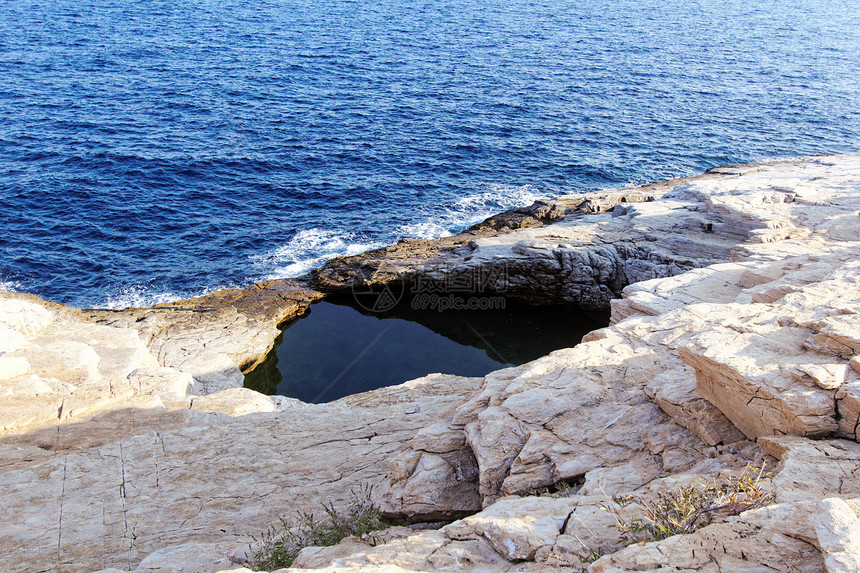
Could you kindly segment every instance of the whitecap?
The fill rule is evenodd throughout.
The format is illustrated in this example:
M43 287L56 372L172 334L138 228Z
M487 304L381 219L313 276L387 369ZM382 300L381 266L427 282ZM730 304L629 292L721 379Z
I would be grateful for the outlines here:
M555 197L545 193L541 193L532 185L519 186L499 184L487 184L483 190L460 198L447 205L442 206L426 216L424 220L402 224L394 230L394 240L406 237L432 239L451 235L483 221L492 215L515 208L528 206L541 199L546 200Z
M404 237L415 238L423 238L427 239L443 237L452 235L452 233L444 222L440 222L436 220L427 220L414 223L409 223L401 225L395 230L395 239Z
M257 274L256 281L298 277L322 265L333 257L354 255L393 243L403 238L438 238L452 235L501 211L530 205L540 198L547 198L547 194L541 194L531 185L518 186L490 184L480 191L455 200L447 204L428 209L424 217L402 223L384 236L386 240L380 241L352 232L315 227L298 231L288 242L265 254L252 257L251 263Z
M316 228L297 231L289 242L266 254L254 257L252 262L262 275L261 280L297 277L321 265L329 259L339 256L352 256L383 245L383 243L367 240L354 233Z
M147 307L162 303L171 302L187 297L171 292L157 291L152 287L145 285L132 285L119 288L116 292L108 293L105 299L96 304L93 308L99 308L117 310L125 309L131 307L138 308Z

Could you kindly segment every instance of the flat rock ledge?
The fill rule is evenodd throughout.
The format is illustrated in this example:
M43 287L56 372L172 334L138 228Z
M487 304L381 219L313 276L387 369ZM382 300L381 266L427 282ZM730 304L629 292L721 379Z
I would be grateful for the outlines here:
M409 522L443 521L434 528L401 525L384 531L375 547L353 538L331 548L306 548L291 571L585 571L817 571L860 571L860 156L821 156L788 161L716 168L702 175L637 188L569 197L498 215L454 238L409 242L329 263L298 282L276 281L147 309L96 311L72 309L19 293L0 293L0 513L0 571L248 572L248 545L281 515L320 510L323 500L342 507L356 487L369 485L383 512ZM243 375L265 360L281 325L326 294L397 282L477 281L483 290L539 304L567 303L611 312L611 326L591 333L577 346L481 378L435 375L317 406L242 389ZM641 503L683 486L739 474L750 464L767 466L762 485L774 502L711 523L693 533L625 546L611 511L613 496L631 496L632 503L615 509L630 520L643 513Z

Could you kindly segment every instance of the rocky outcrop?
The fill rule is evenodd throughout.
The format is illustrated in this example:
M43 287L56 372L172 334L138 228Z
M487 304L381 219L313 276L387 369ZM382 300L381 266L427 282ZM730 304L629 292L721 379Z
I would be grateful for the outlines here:
M857 436L856 347L860 269L855 260L860 248L860 172L856 158L837 158L792 165L723 170L738 177L686 182L641 207L659 212L661 201L698 201L700 216L719 218L722 225L701 230L735 239L726 262L627 286L622 299L612 301L613 327L591 333L575 348L559 351L528 364L486 375L481 390L460 407L444 430L434 430L441 443L456 444L460 429L477 461L483 511L445 528L435 539L437 549L467 539L485 541L517 571L521 561L535 562L536 571L556 567L585 568L596 555L612 553L590 566L593 571L650 570L670 564L680 570L736 569L749 562L777 570L839 570L853 559L851 537L843 524L855 522L835 498L851 506L854 493L844 485L860 468L852 453ZM709 479L766 460L778 472L773 480L776 503L706 527L693 534L621 549L614 517L604 509L613 495L650 497L686 482ZM435 484L391 471L391 480L412 485L412 499L430 496ZM827 451L826 458L791 459L789 445ZM535 501L535 493L562 489L566 494L562 501ZM415 271L399 259L400 247L394 247L397 277L435 269ZM516 244L524 230L489 239L499 245ZM381 253L361 262L391 270ZM839 540L828 544L813 533L819 529ZM803 438L846 438L851 441L816 442ZM563 218L550 229L565 234ZM332 264L348 277L343 261ZM364 564L362 556L341 563ZM581 245L574 252L582 253L596 247ZM433 569L425 559L416 570ZM822 506L837 514L821 517ZM797 487L814 481L820 489ZM768 440L763 452L756 440ZM502 261L511 253L500 248Z
M408 286L432 281L459 281L465 284L479 284L483 292L500 293L535 304L574 304L587 309L604 309L630 284L655 278L672 276L732 258L732 248L748 241L760 242L806 234L806 229L792 225L783 208L796 195L773 185L739 199L730 182L737 178L753 179L766 168L759 165L718 168L696 178L684 178L627 190L571 196L498 215L460 235L432 241L405 240L393 246L347 258L334 259L307 277L309 284L322 292L337 292L360 286L400 282Z
M331 548L307 548L297 559L297 571L609 571L680 570L856 571L860 506L860 322L860 157L839 156L714 169L702 176L626 190L572 197L497 216L461 235L436 241L405 241L389 248L331 262L300 283L278 281L149 309L83 312L15 293L0 293L0 400L4 431L0 438L0 490L5 500L0 528L0 568L6 570L241 571L246 565L248 538L295 510L319 510L321 500L343 505L354 487L367 483L384 512L408 521L453 520L435 529L399 526L383 533L376 547L353 539ZM438 375L317 406L240 389L242 374L264 359L282 323L322 294L401 281L413 293L429 280L466 284L467 279L489 293L502 293L534 303L563 302L612 310L612 326L593 332L577 346L477 379ZM627 546L615 519L642 519L647 504L678 488L739 475L750 464L767 467L760 483L773 501L732 516L715 516L693 533Z
M200 409L172 409L152 403L127 403L124 408L89 416L79 415L55 425L6 437L0 442L3 454L0 489L3 499L0 560L4 571L60 570L65 571L92 571L110 566L122 569L159 570L168 561L188 571L200 562L201 544L211 567L227 552L241 550L282 515L291 515L298 509L321 512L323 501L341 505L349 501L352 489L382 481L387 468L386 461L395 456L417 431L442 415L476 386L476 380L437 376L326 405L306 405L275 413L264 401L259 413L249 413L261 400L230 391L229 415L217 412L228 409L204 396Z
M282 280L261 283L245 289L219 291L201 298L158 305L151 308L120 311L84 311L82 319L100 324L136 330L160 365L192 374L195 382L191 394L207 394L244 385L243 375L264 361L279 333L278 326L304 313L311 303L321 298L320 294L292 281Z

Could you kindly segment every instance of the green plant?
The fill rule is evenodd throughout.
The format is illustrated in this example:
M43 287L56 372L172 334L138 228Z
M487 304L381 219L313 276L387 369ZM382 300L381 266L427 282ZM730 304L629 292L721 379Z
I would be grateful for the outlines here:
M603 555L602 549L597 549L589 548L589 554L584 558L582 560L584 563L589 564L593 563L600 559Z
M353 536L361 538L374 546L380 539L372 533L388 527L377 507L370 500L371 487L363 486L357 490L352 491L352 499L345 512L338 511L331 501L322 504L325 514L323 520L317 520L312 513L299 512L296 519L280 517L281 529L272 527L263 533L256 549L252 548L252 568L256 570L272 570L289 567L303 548L313 546L334 546L344 538Z
M690 533L707 524L717 515L736 515L744 511L769 504L774 497L763 489L761 480L771 474L764 474L764 464L760 467L749 466L741 476L726 477L724 482L711 481L686 487L679 487L676 491L658 493L657 499L649 501L639 497L635 499L631 496L613 497L614 504L601 506L615 514L617 526L625 545L640 542L658 541L674 535ZM624 519L615 507L623 508L634 502L642 506L642 516L631 520Z

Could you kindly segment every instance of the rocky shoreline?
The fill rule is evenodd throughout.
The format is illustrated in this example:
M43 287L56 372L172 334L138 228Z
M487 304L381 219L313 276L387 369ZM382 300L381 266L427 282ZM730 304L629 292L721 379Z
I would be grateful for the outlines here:
M407 521L454 521L437 529L391 528L375 548L357 541L303 552L295 566L325 571L857 571L860 563L860 156L821 156L788 161L715 168L702 175L616 191L572 196L495 216L457 236L431 241L410 241L332 262L296 281L274 281L198 299L123 311L77 310L23 294L0 292L0 491L5 501L0 524L0 568L4 571L242 571L251 537L297 509L314 510L325 499L342 506L354 488L368 483L382 511ZM611 312L611 327L591 332L578 346L476 379L439 374L317 406L242 389L243 376L265 360L283 323L301 314L315 301L360 287L471 280L483 276L482 290L536 304L563 304ZM773 502L716 520L690 534L626 546L616 523L613 498L634 500L619 510L632 517L668 490L741 474L748 463L769 468L761 483Z

